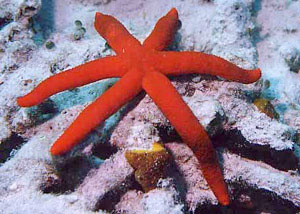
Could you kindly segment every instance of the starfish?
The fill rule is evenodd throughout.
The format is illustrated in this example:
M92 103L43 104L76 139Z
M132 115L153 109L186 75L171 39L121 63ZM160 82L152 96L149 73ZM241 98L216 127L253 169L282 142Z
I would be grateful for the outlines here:
M116 52L116 56L110 56L95 60L52 76L43 81L34 89L26 95L17 99L18 106L27 107L39 104L50 96L59 92L88 84L102 79L116 77L121 78L115 84L81 112L74 122L64 132L51 147L50 151L53 156L66 154L95 128L143 90L147 93L174 127L183 140L192 150L197 158L204 177L218 200L223 205L228 205L230 201L226 184L223 178L215 151L208 135L191 110L184 101L166 76L173 75L189 74L193 73L217 75L226 79L247 84L257 81L261 75L260 69L250 70L243 69L219 57L203 53L188 51L183 52L163 51L170 45L179 25L178 12L173 7L166 15L159 19L150 35L142 44L128 32L124 26L114 17L97 12L94 25L99 34L106 40L112 49Z

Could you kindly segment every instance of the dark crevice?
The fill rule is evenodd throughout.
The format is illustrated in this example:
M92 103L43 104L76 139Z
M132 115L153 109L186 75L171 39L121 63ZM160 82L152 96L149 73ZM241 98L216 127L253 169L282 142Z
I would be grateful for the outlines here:
M6 17L0 17L0 30L7 25L13 21L14 20L10 17L8 16Z
M119 202L122 196L130 189L132 189L133 184L137 185L136 184L136 183L133 175L132 175L126 179L127 181L127 182L121 185L117 186L113 189L112 189L105 194L102 199L98 201L95 207L95 211L98 210L105 210L111 212L115 209L115 205Z
M206 203L202 205L195 210L194 214L206 214L210 213L217 214L232 214L232 212L226 212L222 211L225 209L222 210L220 206L211 204L210 203ZM229 209L231 208L227 209L227 210L231 210Z
M29 6L25 8L24 9L24 13L26 14L36 10L36 8L34 7Z
M285 213L283 214L295 214L300 211L300 207L296 207L292 202L285 199L283 199L274 193L268 190L264 189L257 189L256 187L252 187L248 185L246 185L242 182L234 182L230 185L232 189L231 193L234 199L234 200L231 206L235 213L254 214L266 213L277 214ZM246 200L242 199L244 198L249 198Z
M213 138L213 142L215 146L219 146L228 148L232 152L246 158L257 161L262 161L268 164L277 169L286 171L291 170L298 170L298 160L293 151L291 150L277 150L273 149L268 145L262 145L252 144L247 141L243 136L239 130L229 130L231 131L225 132L218 136Z
M28 113L28 115L32 122L32 125L37 125L41 124L46 121L52 118L58 113L58 109L56 105L51 99L47 99L47 100L36 106L32 107L25 111L29 112Z
M108 143L100 143L102 144L97 144L93 149L93 153L91 154L103 160L108 159L111 155L115 154L118 150L116 146L113 146Z
M156 123L152 125L156 128L156 129L161 140L165 143L176 141L182 141L181 138L173 127L169 125L165 125L160 123Z
M173 155L171 155L171 158L170 165L167 170L167 175L172 178L177 190L179 194L179 197L182 202L184 202L186 197L188 185L180 169L179 168L176 163ZM166 148L169 153L172 154L171 150L167 148ZM185 203L184 205L184 209L187 209L187 205Z
M230 191L231 201L230 206L226 207L219 205L214 205L209 202L199 205L194 213L197 214L209 213L220 214L260 214L264 212L271 214L295 214L300 211L300 207L295 206L292 202L282 198L277 195L273 192L271 192L263 188L259 189L255 186L250 186L242 181L238 180L233 182L228 183ZM176 165L173 160L173 162L170 168L169 176L173 178L178 192L179 192L181 198L186 198L187 188L187 184L180 171Z
M265 189L259 189L246 185L242 182L234 182L230 184L232 200L230 206L226 207L220 206L221 205L204 204L196 209L195 214L209 213L220 214L241 214L239 213L248 214L259 214L263 213L274 214L297 214L300 210L300 208L296 206L291 202L287 200L281 198L275 194Z
M16 153L12 152L18 150L21 146L22 144L26 142L27 141L16 133L13 132L9 138L0 143L0 163L3 163L10 158Z
M124 115L124 116L135 108L142 100L146 95L147 94L143 91L141 91L137 96L126 105L126 108L123 113Z
M77 157L64 165L62 168L56 169L53 168L53 171L46 175L44 179L44 180L40 186L41 191L45 193L64 193L74 191L82 182L90 170L95 167L95 166L92 161L84 157Z

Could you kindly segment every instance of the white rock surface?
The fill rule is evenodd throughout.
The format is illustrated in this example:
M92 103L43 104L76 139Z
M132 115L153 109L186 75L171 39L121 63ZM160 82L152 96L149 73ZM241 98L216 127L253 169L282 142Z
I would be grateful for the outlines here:
M182 27L176 36L176 41L172 48L197 51L216 54L229 60L244 68L253 68L259 66L262 70L264 79L270 81L270 86L262 88L263 96L270 98L277 109L294 107L293 113L284 110L280 112L285 122L299 132L298 122L300 98L300 76L297 72L300 44L300 28L299 19L300 1L292 0L287 1L265 0L260 1L248 0L216 0L212 1L196 0L187 1L177 0L154 1L138 0L133 1L127 0L68 0L64 1L56 0L1 0L0 6L0 143L11 141L14 134L24 138L24 145L8 160L0 166L0 214L25 214L30 213L57 214L106 213L104 210L90 211L94 208L83 201L89 201L89 193L84 197L77 192L43 193L41 187L48 175L47 165L53 165L49 152L51 145L82 109L110 86L116 80L107 80L53 96L50 106L55 112L42 111L41 107L34 109L20 109L16 103L16 98L28 92L44 79L56 73L94 59L115 53L105 48L105 40L98 35L93 26L95 12L99 11L116 16L141 42L145 39L158 19L173 7L178 9ZM292 151L294 144L286 133L291 133L289 127L271 119L259 112L245 97L242 90L254 90L254 85L248 86L215 80L203 80L197 77L192 77L182 82L178 79L173 81L201 122L218 120L217 130L208 130L212 136L224 131L239 130L249 144L267 146L266 152L282 154L282 150ZM65 163L75 157L89 157L93 152L93 146L104 142L109 132L114 130L109 143L119 148L138 147L146 147L160 138L155 124L165 124L169 133L174 134L165 118L157 109L150 114L147 108L153 109L157 108L147 96L133 111L128 113L114 129L121 113L117 114L101 126L68 156L55 161ZM193 211L207 202L213 207L217 202L201 176L188 174L197 168L197 162L191 155L190 163L196 168L191 169L184 161L175 160L186 179L191 186L185 198L181 196L180 183L175 184L176 189L158 189L146 194L131 190L122 195L118 195L121 199L114 209L121 210L137 199L140 203L135 212L142 210L146 213L183 213L185 208ZM279 198L300 207L299 200L299 173L281 171L261 162L254 157L250 160L228 152L222 153L224 171L226 182L233 183L232 188L243 188L234 186L241 180L250 190L267 190ZM82 39L74 41L75 20L81 20L86 31ZM194 82L193 87L195 91L190 97L184 94L186 83ZM121 169L111 164L111 171L119 172L110 174L114 180ZM91 204L95 205L99 197L97 190L91 197ZM55 45L51 50L45 47L45 41L53 41ZM40 111L37 118L33 119L31 113ZM173 157L185 156L181 150ZM243 148L237 148L237 152L244 152ZM116 132L121 125L123 132ZM279 162L275 164L275 168L283 157L279 155ZM104 196L109 190L101 190ZM274 213L272 209L263 211ZM82 148L90 143L91 147ZM46 115L51 119L42 119ZM111 184L116 186L119 181ZM170 175L176 174L176 169Z
M127 162L125 158L124 152L119 152L98 167L98 169L92 169L81 184L78 189L78 194L83 200L86 206L91 210L97 210L100 208L104 208L108 207L107 203L113 203L115 199L120 195L128 191L128 188L132 185L133 179L133 168Z

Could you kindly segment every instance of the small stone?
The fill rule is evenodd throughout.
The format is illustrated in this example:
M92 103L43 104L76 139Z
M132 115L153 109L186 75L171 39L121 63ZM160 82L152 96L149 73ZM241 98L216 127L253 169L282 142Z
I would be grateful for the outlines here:
M79 30L84 34L86 31L87 30L83 27L82 26Z
M186 89L182 87L183 88L179 88L178 91L178 93L181 94L181 95L186 93Z
M268 89L270 87L271 83L269 80L265 80L263 84L265 89Z
M32 83L32 79L25 79L27 80L23 80L22 83L24 86L28 86L27 85Z
M9 190L11 191L15 191L19 188L18 187L17 183L13 183L10 187L9 185Z
M201 81L201 76L200 75L195 77L191 80L195 83L197 83Z
M79 20L77 20L74 22L77 27L82 27L82 22Z
M86 33L86 29L82 26L82 22L80 20L76 20L75 23L76 28L74 34L73 33L74 40L81 40L79 39L83 38L84 34Z
M253 209L254 207L254 205L252 200L250 196L245 194L241 194L238 198L239 203L240 201L240 206L247 209Z
M82 38L82 34L79 32L75 32L73 36L74 36L74 40L80 40Z
M270 102L269 100L263 98L259 98L255 100L253 104L263 113L264 113L268 116L273 119L273 118L278 119L279 117L279 116L275 109L274 108L274 107Z
M84 33L85 35L86 29L82 27L77 29L76 30L74 34L74 39L76 40L80 40L82 37L83 39Z
M164 176L165 169L170 159L170 156L166 149L159 143L154 143L151 150L130 150L125 153L125 156L130 165L134 168L135 172L135 177L136 181L140 184L145 192L147 192L155 188L159 179L163 178Z
M47 49L51 49L54 48L55 45L54 42L50 41L47 41L45 45Z

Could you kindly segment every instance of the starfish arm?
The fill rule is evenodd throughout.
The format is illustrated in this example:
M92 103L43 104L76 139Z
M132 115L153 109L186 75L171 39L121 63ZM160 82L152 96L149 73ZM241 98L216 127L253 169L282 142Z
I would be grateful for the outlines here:
M214 149L206 132L193 113L181 97L168 79L163 74L156 72L150 72L145 75L142 84L143 88L153 100L175 128L186 144L192 149L198 160L204 176L208 184L221 204L225 205L229 205L229 198L227 188L222 175Z
M177 10L173 7L165 16L159 19L150 35L147 38L143 43L143 47L145 47L149 49L153 49L159 51L160 51L168 47L171 43L173 39L175 33L178 28L179 23Z
M130 100L139 93L142 89L141 85L142 79L143 74L132 70L125 74L120 80L80 113L76 119L66 130L53 145L50 151L52 155L61 155L69 151L76 145L96 127L100 124L106 119L120 109L124 104Z
M94 24L95 28L100 35L105 39L113 50L118 54L128 53L127 52L131 53L135 50L140 48L141 46L140 42L130 34L124 26L116 19L114 17L97 12L95 16L95 22Z
M235 81L247 84L252 83L256 81L261 77L261 73L260 69L250 70L243 69L226 60L216 56L198 52L171 52L158 52L156 56L155 63L157 69L161 71L165 74L170 75L187 74L194 73L216 75L231 81Z
M126 72L126 68L122 65L121 61L118 57L114 56L112 57L107 57L95 60L57 74L52 76L41 82L38 86L25 96L17 98L18 105L24 107L28 107L40 104L44 100L52 95L62 91L85 85L102 79L114 77L121 77Z

